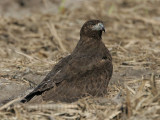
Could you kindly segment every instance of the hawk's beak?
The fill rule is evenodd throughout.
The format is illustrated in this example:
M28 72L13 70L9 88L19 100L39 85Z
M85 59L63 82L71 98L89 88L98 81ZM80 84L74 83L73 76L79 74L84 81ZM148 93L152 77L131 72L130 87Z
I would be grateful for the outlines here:
M101 31L102 30L104 32L105 32L105 28L103 24L101 23L97 24L99 25Z
M104 33L105 31L105 29L103 25L102 30Z

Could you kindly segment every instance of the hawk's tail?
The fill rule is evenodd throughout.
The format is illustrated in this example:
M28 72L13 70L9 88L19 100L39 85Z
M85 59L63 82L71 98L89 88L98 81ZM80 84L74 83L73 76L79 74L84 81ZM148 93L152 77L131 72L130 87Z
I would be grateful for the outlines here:
M41 92L37 91L39 92L32 92L22 99L20 102L24 103L28 102L36 95L41 95L43 93Z

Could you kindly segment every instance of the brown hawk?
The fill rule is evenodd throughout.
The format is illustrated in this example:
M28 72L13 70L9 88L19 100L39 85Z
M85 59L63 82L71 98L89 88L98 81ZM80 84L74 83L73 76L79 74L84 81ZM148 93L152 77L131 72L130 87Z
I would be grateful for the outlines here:
M71 54L62 59L59 63L54 66L53 68L39 85L30 93L23 99L22 98L21 102L27 102L31 100L34 96L41 95L42 99L45 101L54 101L69 102L73 102L79 99L88 95L95 96L103 96L105 95L107 91L107 87L112 75L113 68L112 63L112 58L110 54L108 49L107 49L102 41L102 32L106 30L105 29L102 21L98 20L92 20L85 22L80 31L80 39L77 45Z

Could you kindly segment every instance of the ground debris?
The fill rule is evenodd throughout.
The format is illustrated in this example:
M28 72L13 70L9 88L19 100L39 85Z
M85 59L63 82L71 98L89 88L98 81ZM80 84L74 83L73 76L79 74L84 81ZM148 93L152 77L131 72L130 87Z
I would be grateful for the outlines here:
M32 119L61 120L69 119L100 120L134 120L138 119L145 120L159 120L160 116L160 46L160 26L159 22L160 18L160 2L157 0L150 1L146 0L141 1L125 0L111 1L105 0L81 1L78 8L66 8L59 12L53 14L47 13L35 13L31 14L27 17L19 19L19 18L8 17L9 14L6 13L7 17L5 15L0 18L0 82L0 92L4 94L0 94L0 118L3 120L23 119L24 120ZM18 100L43 80L45 76L56 63L63 57L69 54L74 48L79 38L79 30L84 22L90 19L100 19L105 22L106 30L106 34L103 35L103 40L105 44L111 52L113 58L114 72L112 79L108 88L108 95L103 98L94 98L90 97L82 99L74 103L69 104L63 103L56 103L52 102L39 104L20 104ZM39 4L42 6L43 2Z

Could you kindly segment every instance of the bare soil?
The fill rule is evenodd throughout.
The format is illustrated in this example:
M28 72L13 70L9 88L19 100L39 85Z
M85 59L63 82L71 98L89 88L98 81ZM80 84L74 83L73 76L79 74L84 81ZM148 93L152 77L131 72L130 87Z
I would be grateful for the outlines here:
M146 120L159 120L160 116L160 33L160 0L112 0L94 0L90 1L76 0L77 1L67 0L62 1L54 0L33 0L26 1L22 0L8 0L4 1L0 0L0 64L0 119L27 119L57 119L62 120L66 119L117 120L133 120L137 119ZM37 85L42 81L45 76L58 61L67 55L73 50L79 39L79 32L83 23L90 19L99 19L105 22L106 32L103 36L103 41L110 51L113 57L114 73L108 88L108 95L103 98L96 98L88 97L71 104L50 102L41 104L21 104L18 102L22 97L28 93Z

